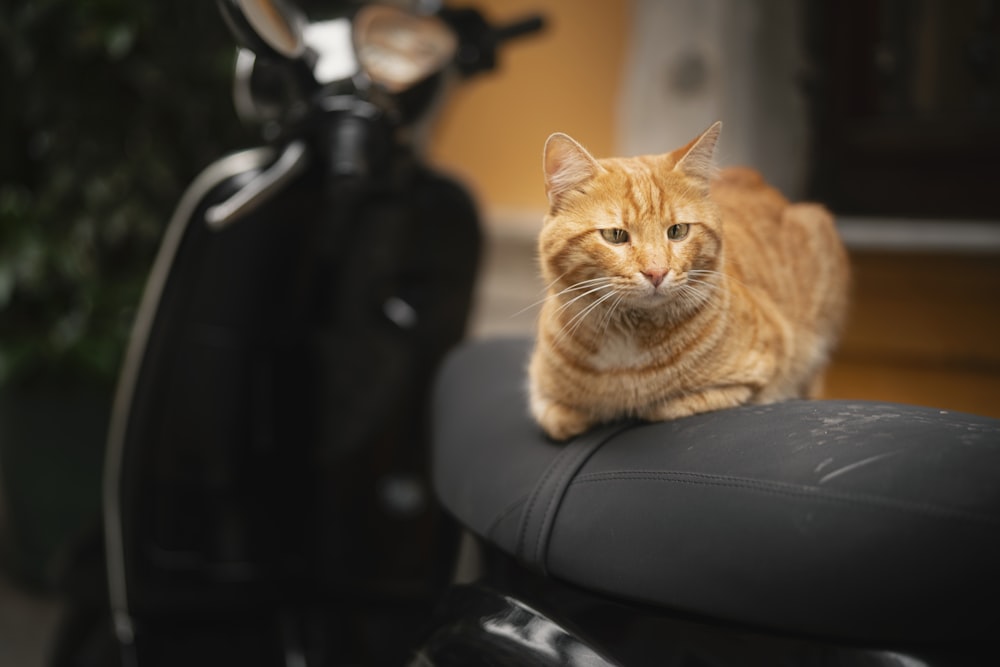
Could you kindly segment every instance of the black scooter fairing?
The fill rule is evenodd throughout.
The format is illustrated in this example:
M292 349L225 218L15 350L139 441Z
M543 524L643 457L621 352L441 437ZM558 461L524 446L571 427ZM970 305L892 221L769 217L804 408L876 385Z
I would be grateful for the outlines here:
M990 638L1000 615L994 603L1000 590L1000 424L998 420L903 405L837 401L800 401L722 411L660 424L621 423L599 428L563 446L547 441L528 415L524 379L530 340L499 340L467 345L450 358L439 381L435 402L434 484L444 506L467 527L526 568L595 593L605 600L714 619L778 635L801 635L869 645L979 641Z
M170 645L224 646L234 638L253 636L280 654L285 626L308 622L327 645L364 643L356 623L378 616L372 627L400 635L394 643L375 640L366 648L337 649L338 653L404 652L408 635L446 582L451 530L430 500L426 456L426 395L439 359L463 335L479 256L480 230L472 200L462 187L401 154L394 162L394 178L333 184L321 158L245 216L217 230L206 224L205 211L225 200L269 165L275 152L263 148L229 157L210 167L190 188L172 220L142 303L117 397L107 457L105 506L112 599L119 638L153 660ZM256 651L260 665L274 661L269 651Z
M611 599L531 573L500 553L488 557L490 574L484 582L454 586L442 599L423 643L411 658L410 667L464 667L468 665L533 665L541 667L597 667L649 665L687 667L917 667L977 667L995 662L996 646L983 641L964 644L925 642L873 643L837 641L823 638L773 633L671 611Z

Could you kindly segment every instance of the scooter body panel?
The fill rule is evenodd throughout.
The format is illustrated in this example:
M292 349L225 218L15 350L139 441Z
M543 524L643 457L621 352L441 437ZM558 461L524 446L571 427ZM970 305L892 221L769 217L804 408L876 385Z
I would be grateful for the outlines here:
M928 667L972 667L995 662L996 646L986 642L851 642L775 632L649 606L625 603L529 572L505 555L494 552L487 560L486 574L474 583L455 585L443 596L426 636L409 664L413 667L460 667L466 665L535 665L573 667L601 667L613 665L666 665L710 667L898 667L902 665Z
M439 359L464 333L480 250L479 223L470 197L460 185L403 156L391 186L340 190L332 199L327 174L320 160L250 212L218 229L205 224L205 213L267 168L274 152L263 150L213 164L189 191L172 222L144 299L118 396L107 465L106 516L113 609L121 640L141 644L143 631L171 639L150 645L177 644L191 618L203 618L209 627L232 626L237 634L262 623L280 635L279 617L296 607L335 626L339 615L356 619L378 607L387 627L414 627L446 581L449 526L429 500L424 397Z

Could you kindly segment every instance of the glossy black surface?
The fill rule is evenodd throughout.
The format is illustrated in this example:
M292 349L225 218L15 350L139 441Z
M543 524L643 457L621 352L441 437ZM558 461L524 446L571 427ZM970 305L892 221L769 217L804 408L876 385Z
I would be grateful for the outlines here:
M503 555L490 553L487 576L479 583L453 587L442 601L426 639L411 664L423 667L447 667L476 664L495 665L665 665L681 667L848 667L961 667L994 664L996 647L985 643L847 643L802 636L784 636L753 628L728 624L637 605L625 605L530 573Z
M601 655L564 627L518 600L487 588L471 587L455 587L442 601L438 618L440 623L416 654L410 664L414 667L457 667L467 665L489 665L590 666L611 665L615 663Z

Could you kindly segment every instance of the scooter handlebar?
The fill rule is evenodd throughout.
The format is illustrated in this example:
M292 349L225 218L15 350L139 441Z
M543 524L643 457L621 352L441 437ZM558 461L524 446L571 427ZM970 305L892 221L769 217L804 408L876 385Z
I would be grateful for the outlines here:
M495 40L497 45L512 39L523 37L543 30L546 25L545 17L540 14L534 14L522 19L494 29Z
M459 48L455 63L462 73L467 76L494 69L496 65L496 54L498 46L507 41L534 33L544 29L545 21L543 15L537 14L500 26L493 26L488 23L480 12L471 8L445 8L437 14L453 29L459 40Z

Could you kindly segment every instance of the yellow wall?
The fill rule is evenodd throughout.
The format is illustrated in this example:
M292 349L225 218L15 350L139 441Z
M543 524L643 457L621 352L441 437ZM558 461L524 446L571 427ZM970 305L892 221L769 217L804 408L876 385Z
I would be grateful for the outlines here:
M545 139L555 130L569 133L601 157L613 154L616 105L630 14L628 0L478 0L473 4L482 10L491 22L505 22L535 11L544 13L548 21L547 31L515 42L500 53L499 69L459 87L447 103L431 140L430 155L434 162L459 176L472 186L486 211L518 209L541 210L546 206L541 172L541 154Z

